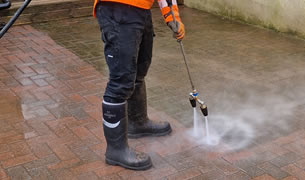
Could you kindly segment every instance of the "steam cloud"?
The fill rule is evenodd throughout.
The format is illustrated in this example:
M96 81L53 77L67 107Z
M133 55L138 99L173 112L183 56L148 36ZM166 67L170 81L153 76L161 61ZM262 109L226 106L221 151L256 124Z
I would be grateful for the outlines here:
M281 135L284 133L289 133L289 131L293 126L297 125L296 118L297 111L305 102L305 97L304 88L300 86L290 86L283 89L281 88L271 91L260 91L247 88L241 88L237 89L232 87L227 89L223 92L215 97L215 102L210 106L211 114L209 117L210 140L208 142L205 136L205 127L203 115L198 113L199 123L199 130L200 134L194 134L194 131L188 131L195 139L197 143L209 145L214 148L213 150L231 151L241 149L263 140ZM222 146L222 148L216 148L218 146Z

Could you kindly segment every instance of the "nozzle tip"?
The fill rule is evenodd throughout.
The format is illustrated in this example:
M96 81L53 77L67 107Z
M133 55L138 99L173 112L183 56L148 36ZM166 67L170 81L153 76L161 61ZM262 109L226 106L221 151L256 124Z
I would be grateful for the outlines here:
M208 109L206 105L204 104L200 106L200 108L204 116L208 116Z
M191 105L194 109L196 106L196 99L192 96L190 96L189 100L190 100Z

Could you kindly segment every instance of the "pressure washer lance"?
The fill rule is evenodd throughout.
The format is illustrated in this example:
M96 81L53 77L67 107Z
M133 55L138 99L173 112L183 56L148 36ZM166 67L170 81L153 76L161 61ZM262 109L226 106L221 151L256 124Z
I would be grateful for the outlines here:
M186 56L183 43L182 44L182 40L178 40L178 44L179 43L181 48L181 52L182 52L185 64L188 75L189 81L191 85L192 89L192 91L189 98L191 105L194 108L196 108L197 101L200 106L201 111L206 118L208 115L208 110L207 106L204 101L203 101L198 98L198 94L199 94L195 88L189 69L188 62L187 64ZM172 0L167 0L167 2L170 8L174 23L176 24L176 20L172 7Z

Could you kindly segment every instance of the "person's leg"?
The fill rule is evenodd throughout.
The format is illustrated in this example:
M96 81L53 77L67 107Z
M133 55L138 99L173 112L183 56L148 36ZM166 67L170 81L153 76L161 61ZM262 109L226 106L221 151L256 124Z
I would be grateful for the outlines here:
M147 101L145 80L145 76L146 76L151 63L152 58L153 42L153 36L154 36L152 20L151 13L146 17L146 23L142 40L140 46L137 64L137 74L135 84L135 88L132 95L128 100L128 120L129 118L128 127L128 138L137 138L145 136L161 136L169 134L171 131L171 125L167 122L154 122L149 119L147 113Z
M127 128L128 120L126 100L130 97L134 90L137 70L137 60L144 27L144 23L140 11L140 15L135 13L133 8L129 6L115 3L106 3L102 2L97 6L96 13L102 32L102 38L105 44L104 54L109 70L109 79L104 96L103 107L103 121L104 133L107 143L107 147L105 155L106 164L117 165L127 168L137 170L142 170L150 168L152 165L151 161L148 155L136 152L128 146L127 135Z

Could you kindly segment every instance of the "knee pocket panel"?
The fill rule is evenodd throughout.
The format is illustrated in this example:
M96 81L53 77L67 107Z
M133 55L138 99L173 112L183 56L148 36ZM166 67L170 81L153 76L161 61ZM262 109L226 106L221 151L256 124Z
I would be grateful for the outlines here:
M103 27L102 34L102 39L104 43L104 52L106 61L108 65L110 71L118 71L120 67L119 66L119 40L119 28L113 24L109 23L109 25L105 25L107 26Z

